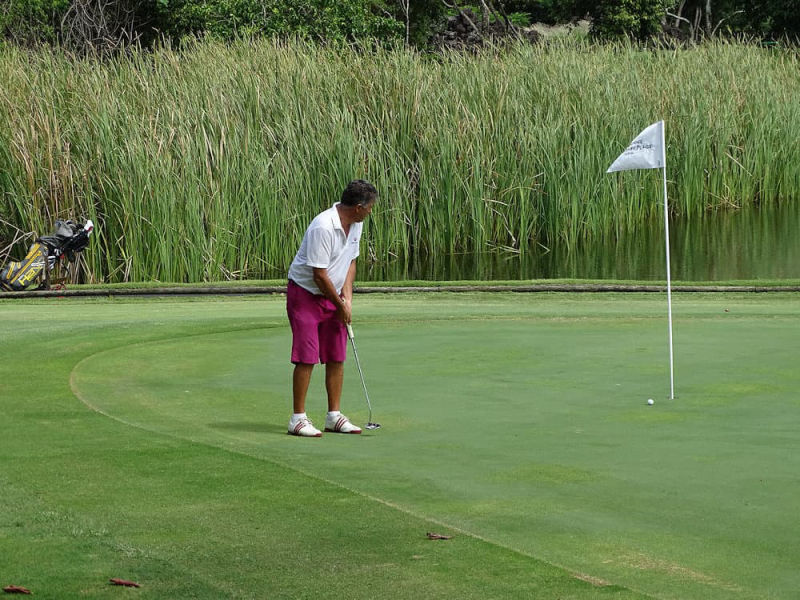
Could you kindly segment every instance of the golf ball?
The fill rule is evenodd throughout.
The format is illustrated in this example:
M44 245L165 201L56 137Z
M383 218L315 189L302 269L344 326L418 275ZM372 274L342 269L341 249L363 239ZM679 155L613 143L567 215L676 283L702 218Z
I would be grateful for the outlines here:
M648 399L647 402L648 405L652 405L654 404L654 400L651 398L652 399Z

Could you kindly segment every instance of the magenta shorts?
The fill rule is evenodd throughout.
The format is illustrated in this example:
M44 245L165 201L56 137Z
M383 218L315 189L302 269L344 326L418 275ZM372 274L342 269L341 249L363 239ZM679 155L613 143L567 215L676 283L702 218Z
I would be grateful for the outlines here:
M336 316L336 305L323 296L312 294L289 279L287 291L287 312L293 335L291 358L292 363L312 364L334 362L344 362L346 358L347 342L346 326Z

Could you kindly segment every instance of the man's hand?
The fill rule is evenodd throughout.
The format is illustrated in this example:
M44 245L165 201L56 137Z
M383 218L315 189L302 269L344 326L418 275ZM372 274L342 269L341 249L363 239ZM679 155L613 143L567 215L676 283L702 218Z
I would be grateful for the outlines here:
M346 325L351 323L352 317L352 309L350 301L346 299L342 298L342 305L337 308L337 317L342 323Z
M324 296L336 305L337 309L337 318L344 324L349 324L351 321L351 303L347 300L345 296L340 296L337 292L327 273L327 270L323 268L313 268L313 277L314 281Z

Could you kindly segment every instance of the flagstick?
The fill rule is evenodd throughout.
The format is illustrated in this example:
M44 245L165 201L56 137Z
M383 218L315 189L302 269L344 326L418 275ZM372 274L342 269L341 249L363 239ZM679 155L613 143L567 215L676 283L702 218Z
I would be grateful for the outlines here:
M662 155L664 163L663 168L664 214L666 253L666 273L667 283L669 346L670 372L670 399L674 399L674 371L673 348L672 315L671 288L670 261L669 227L668 220L669 216L667 194L666 160L664 126L663 120L661 123L662 131L661 141L662 145Z
M649 126L640 133L627 148L611 165L606 172L608 173L627 170L663 168L664 212L668 309L669 337L670 379L670 399L674 399L674 371L672 325L671 279L670 268L669 217L667 190L666 163L666 148L664 130L664 121L662 120ZM657 145L656 136L660 136L660 156L654 155Z

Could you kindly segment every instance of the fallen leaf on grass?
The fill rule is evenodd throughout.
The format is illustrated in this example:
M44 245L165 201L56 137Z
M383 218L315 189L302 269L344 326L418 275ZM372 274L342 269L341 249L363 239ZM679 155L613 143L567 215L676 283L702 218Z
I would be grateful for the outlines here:
M429 532L425 535L427 535L428 539L435 540L448 540L452 538L452 536L438 534L436 533Z
M14 585L10 585L3 588L4 593L14 593L30 595L31 593L29 589L19 586Z
M130 587L134 587L139 588L140 586L137 582L130 581L117 578L112 578L109 580L111 584L116 585Z

